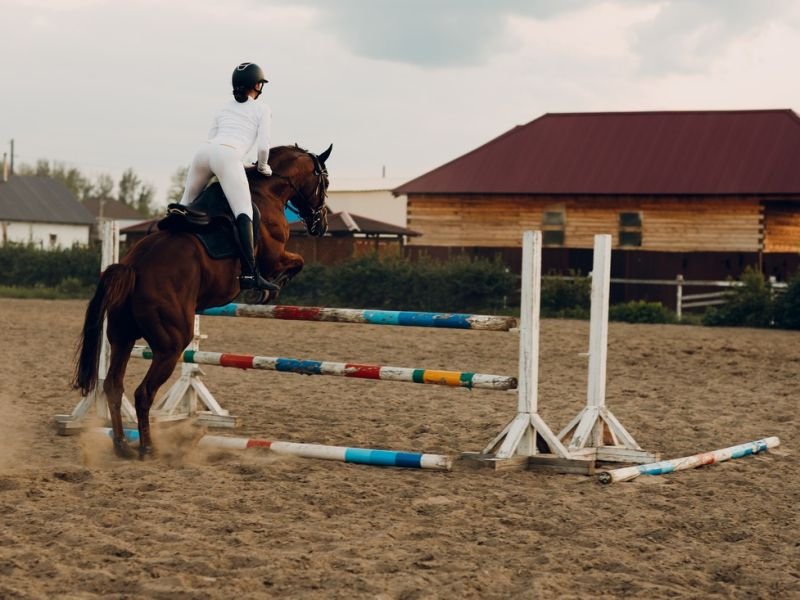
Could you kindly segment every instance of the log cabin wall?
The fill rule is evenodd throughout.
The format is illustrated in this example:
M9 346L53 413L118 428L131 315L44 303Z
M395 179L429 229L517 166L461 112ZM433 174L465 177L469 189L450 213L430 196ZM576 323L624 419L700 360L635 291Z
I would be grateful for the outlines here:
M619 246L620 213L640 213L641 246L635 246L637 250L672 252L757 252L759 248L759 220L760 200L755 197L711 197L673 198L618 196L508 196L476 195L462 196L410 194L408 200L408 227L422 233L421 237L409 240L409 245L467 247L514 247L520 245L522 231L526 229L542 229L545 211L564 211L564 248L592 248L594 234L612 233L615 246ZM784 248L800 235L799 211L784 210L771 213L767 210L766 247L770 248L772 232L782 240L774 248Z
M792 201L764 202L765 253L800 253L800 200Z

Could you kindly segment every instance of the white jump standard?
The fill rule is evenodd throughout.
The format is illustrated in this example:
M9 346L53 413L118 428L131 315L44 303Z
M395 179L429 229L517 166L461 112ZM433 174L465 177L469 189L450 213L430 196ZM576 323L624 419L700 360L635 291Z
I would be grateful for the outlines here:
M612 240L610 234L595 235L594 241L593 268L591 282L591 302L589 356L589 368L586 406L558 435L559 440L567 444L571 455L599 461L645 463L658 460L658 453L644 451L606 405L606 378L608 335L608 319L610 295L611 251Z

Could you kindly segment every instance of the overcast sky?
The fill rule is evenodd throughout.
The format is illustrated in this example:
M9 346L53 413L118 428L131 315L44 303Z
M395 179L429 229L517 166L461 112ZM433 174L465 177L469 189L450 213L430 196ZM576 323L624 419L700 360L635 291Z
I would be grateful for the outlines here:
M229 97L230 72L242 60L260 63L270 80L264 98L273 109L273 145L296 142L318 152L334 142L329 168L333 177L379 177L384 164L390 177L413 178L547 112L679 109L789 108L800 109L800 2L794 0L179 0L0 0L0 143L15 138L18 161L32 163L41 158L60 161L93 175L106 171L116 178L128 166L157 187L156 200L163 205L170 174L189 162L196 146L205 139L212 115Z

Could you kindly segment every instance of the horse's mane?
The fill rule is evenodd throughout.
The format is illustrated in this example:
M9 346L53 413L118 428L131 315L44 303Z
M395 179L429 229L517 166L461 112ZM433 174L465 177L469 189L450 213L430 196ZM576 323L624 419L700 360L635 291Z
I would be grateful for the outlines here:
M269 160L271 165L274 166L273 161L281 160L285 153L290 152L295 155L300 155L307 154L308 150L296 144L292 145L287 145L277 146L270 149ZM249 179L257 173L255 165L244 168Z

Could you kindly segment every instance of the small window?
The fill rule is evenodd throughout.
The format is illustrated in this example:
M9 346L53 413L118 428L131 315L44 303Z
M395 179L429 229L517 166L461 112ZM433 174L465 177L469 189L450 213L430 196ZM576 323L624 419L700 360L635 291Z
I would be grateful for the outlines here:
M56 246L57 244L57 234L49 234L49 243L51 248Z
M620 212L618 216L619 226L619 246L641 247L642 243L642 217L641 212Z
M552 246L563 246L565 237L563 230L543 230L542 241L543 245Z
M640 247L642 242L642 235L640 231L619 231L619 246L627 246Z
M561 209L559 210L550 210L544 211L542 218L542 241L544 246L564 246L565 242L565 211Z
M542 222L544 226L564 226L564 211L545 211L543 217L543 222Z
M634 227L641 228L642 225L641 214L640 212L620 212L619 215L619 223L620 227Z

